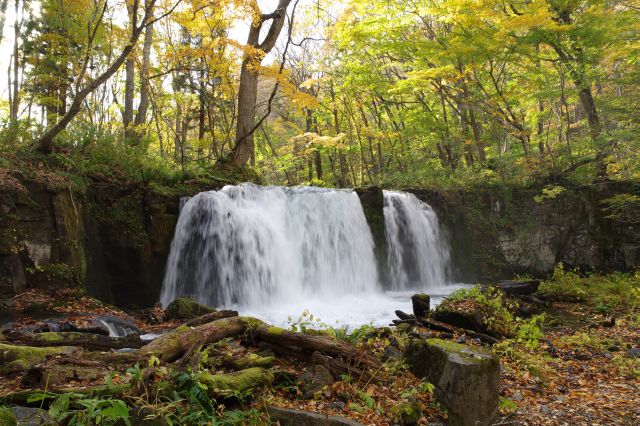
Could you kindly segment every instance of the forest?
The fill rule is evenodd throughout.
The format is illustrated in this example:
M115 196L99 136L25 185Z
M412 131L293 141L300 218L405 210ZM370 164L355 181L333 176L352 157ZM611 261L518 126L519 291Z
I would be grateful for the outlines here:
M572 181L584 183L598 179L630 179L638 176L639 10L634 1L526 1L513 3L498 1L350 1L339 5L317 1L282 1L275 5L259 5L254 1L26 1L2 2L4 80L0 119L3 153L37 152L82 161L136 162L136 167L177 178L218 173L227 164L250 168L270 184L346 187L373 185L459 185Z
M640 425L640 13L639 0L0 0L0 426L109 426L236 425L319 426Z

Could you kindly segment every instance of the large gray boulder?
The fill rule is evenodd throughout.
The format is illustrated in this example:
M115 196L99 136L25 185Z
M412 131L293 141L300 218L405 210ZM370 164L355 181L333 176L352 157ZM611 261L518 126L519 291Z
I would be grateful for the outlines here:
M269 407L268 411L271 421L275 422L277 421L282 426L365 426L360 423L343 417L336 416L332 416L300 410L274 407Z
M448 409L450 425L471 426L489 425L497 413L499 401L499 373L500 367L498 357L488 350L468 346L439 339L427 339L425 340L414 340L409 343L405 352L405 357L413 373L417 376L425 379L436 386L435 393L436 398Z

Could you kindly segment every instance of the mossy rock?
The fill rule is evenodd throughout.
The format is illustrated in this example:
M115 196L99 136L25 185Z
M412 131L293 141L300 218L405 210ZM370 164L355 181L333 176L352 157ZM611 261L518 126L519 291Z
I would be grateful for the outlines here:
M435 397L448 409L450 425L489 425L498 411L500 366L498 357L489 350L473 347L438 339L427 339L425 340L412 340L407 347L405 354L405 358L411 370L416 376L424 379L435 385Z
M176 299L168 305L165 311L165 320L186 320L195 318L207 314L215 312L215 309L210 308L199 303L194 298L182 297Z
M17 426L17 421L15 416L11 409L7 407L0 407L0 426Z

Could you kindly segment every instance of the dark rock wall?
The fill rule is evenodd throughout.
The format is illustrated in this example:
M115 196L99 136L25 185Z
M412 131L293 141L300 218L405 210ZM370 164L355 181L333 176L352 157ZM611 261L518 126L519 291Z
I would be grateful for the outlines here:
M0 298L16 294L28 287L47 288L58 286L84 286L89 294L119 306L151 306L158 300L170 245L178 215L178 196L161 196L141 188L100 189L95 187L83 194L75 194L68 190L49 190L46 185L34 182L23 182L26 192L0 194Z
M536 201L534 197L541 195L541 189L485 189L469 191L446 191L410 190L435 209L451 245L454 281L473 282L510 278L517 274L526 274L538 277L548 276L558 262L562 262L568 267L605 272L615 270L631 270L640 266L640 225L636 211L628 215L623 214L612 218L606 200L617 194L639 195L640 185L634 183L618 182L565 189L555 197ZM637 205L627 208L637 209Z
M92 187L82 195L67 190L52 190L38 182L23 182L24 192L0 193L0 298L18 293L29 287L82 286L92 295L115 305L145 307L153 305L159 298L166 261L178 216L179 195L162 195L143 187L132 188ZM452 279L464 282L478 282L512 277L516 274L547 276L558 261L572 267L602 270L630 270L640 265L640 221L633 215L610 219L601 201L617 194L638 194L638 186L630 183L615 183L568 189L558 195L540 202L533 201L541 190L507 189L488 189L464 191L411 190L421 199L427 202L436 210L450 242L454 269ZM386 258L382 190L375 188L358 191L376 243L379 260Z

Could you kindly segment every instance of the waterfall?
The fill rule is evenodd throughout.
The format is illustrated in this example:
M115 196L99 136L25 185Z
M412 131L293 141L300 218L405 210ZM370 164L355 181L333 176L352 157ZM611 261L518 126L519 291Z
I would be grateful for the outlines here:
M307 187L285 188L243 184L236 186L226 186L222 190L205 192L181 201L181 209L167 264L160 302L165 306L178 297L189 296L208 306L232 308L284 326L288 315L296 316L306 309L328 319L350 324L376 323L382 325L389 322L395 309L409 309L409 290L426 290L438 299L451 287L445 287L448 249L441 237L435 212L411 194L384 191L384 219L386 246L379 252L387 254L376 257L373 236L358 196L354 191Z
M378 279L373 240L357 195L352 191L302 187L295 188L263 187L250 184L227 186L219 191L203 192L189 199L182 207L171 248L160 302L165 306L178 296L192 296L202 303L212 306L259 306L274 302L294 301L312 297L338 297L342 295L377 291Z
M449 247L441 236L437 215L429 205L420 201L413 194L393 191L384 191L384 209L385 235L387 242L389 284L391 289L396 290L419 289L428 289L446 284L446 271L449 261Z

